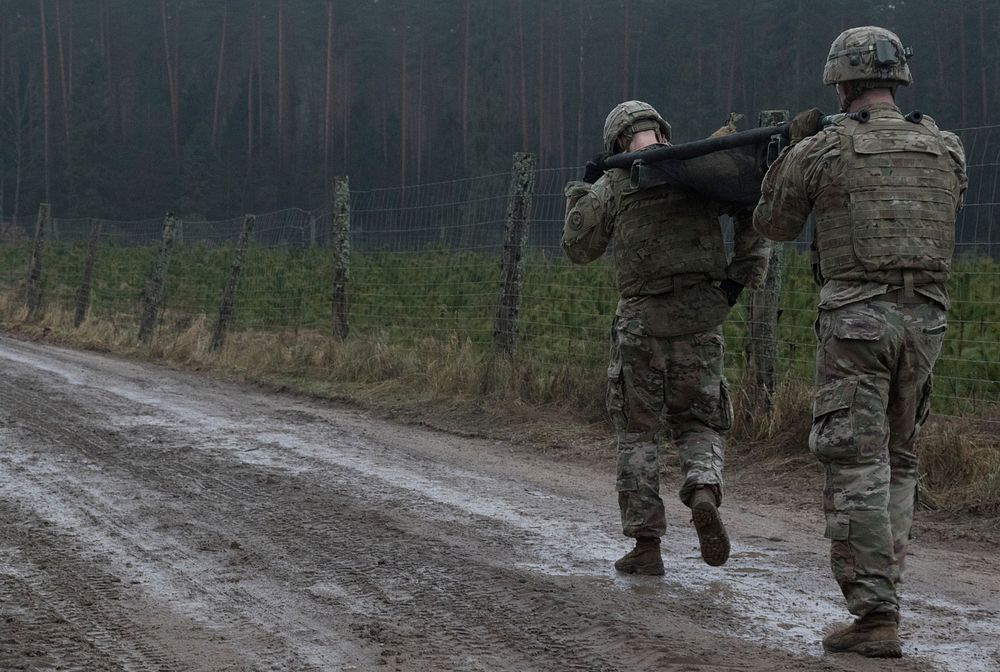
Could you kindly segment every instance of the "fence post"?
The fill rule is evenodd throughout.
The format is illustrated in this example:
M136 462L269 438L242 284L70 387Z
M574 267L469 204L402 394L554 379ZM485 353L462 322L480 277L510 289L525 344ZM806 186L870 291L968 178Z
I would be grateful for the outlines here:
M42 286L41 282L42 268L42 262L46 236L50 223L50 207L48 203L41 203L38 211L32 257L26 287L26 303L28 311L27 319L32 322L39 317L42 303Z
M170 252L174 239L178 221L173 213L166 213L161 241L158 255L151 276L144 293L142 314L140 319L139 340L144 342L148 341L153 329L163 301L165 281L169 263Z
M335 180L334 193L332 249L333 253L332 302L332 327L333 335L340 340L345 340L349 332L348 315L348 283L350 275L350 197L349 180L347 176L337 176Z
M317 218L314 213L310 213L309 222L309 248L315 248L317 243Z
M775 242L771 247L768 270L762 287L752 293L748 309L748 337L746 347L747 364L753 404L755 408L768 412L772 411L776 380L777 344L777 328L784 244ZM790 114L785 110L764 110L759 115L759 127L773 126L788 120Z
M219 309L219 313L211 344L211 350L215 351L221 348L233 316L236 292L245 259L250 237L252 233L255 221L255 215L249 214L245 217L230 271L223 293Z
M527 225L534 190L535 156L529 153L519 152L514 154L513 161L501 271L501 280L493 333L496 353L512 359L517 349L518 318L521 305L521 296L525 267L525 250L527 242Z
M92 289L94 268L95 268L101 225L99 221L92 219L90 232L87 247L87 252L82 272L81 283L77 293L76 307L74 319L74 327L79 328L85 318L89 306Z

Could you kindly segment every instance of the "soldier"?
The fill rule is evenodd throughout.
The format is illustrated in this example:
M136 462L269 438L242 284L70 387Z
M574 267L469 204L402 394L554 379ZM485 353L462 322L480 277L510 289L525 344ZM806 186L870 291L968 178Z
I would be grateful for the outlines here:
M811 212L815 213L814 272L821 287L818 304L816 386L809 447L826 468L824 499L827 538L831 539L831 566L856 622L823 638L826 651L854 652L871 657L900 657L898 583L901 577L911 528L917 488L916 435L928 415L932 368L942 348L949 298L945 285L951 269L956 219L967 183L963 148L957 136L939 130L931 118L914 113L904 117L894 103L896 86L910 84L909 49L889 30L868 26L843 31L833 42L822 77L825 85L835 85L842 112L868 112L855 118L845 115L821 131L818 110L803 111L792 120L789 146L768 170L754 215L754 228L773 240L794 240Z
M724 343L720 325L745 286L759 286L766 270L769 244L752 230L749 210L737 219L735 257L728 265L719 219L721 207L679 187L660 182L644 188L631 188L629 170L613 169L603 173L597 160L588 163L583 182L573 181L566 186L567 210L561 245L571 261L582 264L598 259L612 242L620 298L612 328L607 406L615 426L618 440L617 489L624 535L637 539L634 548L614 564L619 572L662 576L664 569L659 545L666 528L664 506L659 494L658 437L665 428L678 449L684 480L679 497L691 509L704 561L715 567L728 559L730 542L718 511L723 495L723 440L720 435L732 424L732 408L723 374ZM639 100L618 104L605 119L604 140L608 154L637 150L670 140L671 127L652 106Z

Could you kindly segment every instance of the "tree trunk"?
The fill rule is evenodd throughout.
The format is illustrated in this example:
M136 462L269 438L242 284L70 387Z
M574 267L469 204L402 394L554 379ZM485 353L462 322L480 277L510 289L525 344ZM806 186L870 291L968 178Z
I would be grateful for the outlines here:
M400 148L400 186L405 187L407 183L407 153L408 133L407 118L408 108L407 83L407 55L406 30L404 26L401 30L400 57L400 125L399 129L400 135L399 144Z
M4 24L0 24L0 96L6 95L7 73L7 65L8 53L7 48L8 42L4 28ZM15 48L11 53L17 53Z
M349 59L346 55L342 64L341 89L341 94L339 98L341 102L342 116L342 166L346 169L350 156L350 102L351 96L350 63Z
M277 96L278 158L280 179L284 180L288 157L288 97L287 66L285 54L285 33L284 29L285 17L285 0L277 0L277 55L278 67Z
M960 3L958 8L959 10L959 39L960 61L960 84L961 124L963 128L968 127L967 69L966 64L966 49L965 26L964 3Z
M256 144L263 152L264 142L264 126L263 87L262 67L263 59L260 32L260 22L259 19L255 22L255 51L254 66L257 79L256 104L257 108L256 121L257 119L257 139ZM257 15L259 15L260 9L258 1L257 6L258 10Z
M172 145L175 162L179 164L180 157L179 152L178 119L179 108L176 78L170 45L166 4L166 0L161 0L161 14L166 71L170 102L172 141Z
M471 0L466 0L465 5L464 39L463 52L462 95L461 105L463 172L468 165L468 137L469 115L469 82L470 60L470 48Z
M734 101L736 80L736 70L738 50L734 39L730 46L730 50L729 69L726 87L726 103L724 108L727 112L732 110Z
M592 6L588 1L586 12L586 22L583 16L584 12L580 11L578 18L579 51L578 64L578 87L575 152L576 160L582 160L584 155L583 142L583 119L585 104L585 58L587 41L592 21Z
M218 125L224 67L226 42L228 23L228 10L229 4L228 0L224 4L222 28L218 56L215 89L213 106L212 129L211 141L214 149L217 145L218 129Z
M323 153L324 170L323 174L324 178L323 185L330 185L330 150L332 131L333 59L333 0L327 0L326 52L325 50L324 102Z
M45 202L50 204L51 180L50 135L50 98L49 94L50 82L45 11L45 0L39 0L41 45L42 51L43 95L43 131L44 173L44 186Z
M247 117L247 143L246 170L248 177L250 174L254 156L254 62L252 58L248 70L247 97L247 105L246 109Z
M631 94L628 98L634 98L639 88L639 83L640 65L642 62L642 46L643 48L642 34L640 33L639 37L636 41L635 46L635 52L633 60L632 75L632 85Z
M519 96L520 100L521 142L521 151L528 151L528 124L527 101L527 84L526 80L525 47L523 12L523 0L519 0L517 12L519 46L518 53L519 57L520 79Z
M631 4L630 0L624 0L624 27L622 45L623 43L623 60L622 83L622 100L626 100L630 99L628 90L630 77L629 73L630 61L630 38L631 28L630 24Z
M986 15L985 9L986 5L986 0L980 0L979 9L979 33L980 65L981 105L982 115L979 123L983 125L987 124L989 112L989 91L987 87L987 64L985 29Z
M563 45L562 39L563 33L563 3L559 0L557 18L558 29L556 35L556 90L559 94L557 98L557 121L556 125L558 134L557 138L559 163L560 167L566 165L565 137L565 102L561 96L564 89L562 49Z
M75 49L74 46L74 37L75 35L73 17L73 3L67 3L68 27L68 52L67 65L68 69L67 76L67 88L71 102L73 90L74 60Z
M537 102L538 144L538 151L539 163L543 163L547 157L545 153L546 112L545 99L545 84L547 80L545 76L545 39L544 10L541 4L538 9L539 13L538 24L539 28L537 72L538 85Z
M70 158L70 94L64 47L61 13L60 8L63 0L56 0L55 9L57 44L59 63L61 93L63 105L63 113L65 148L68 165Z
M106 107L108 111L109 123L112 133L116 135L121 142L125 141L124 125L119 118L118 89L117 79L112 56L110 22L104 0L99 0L98 9L99 44L104 67L106 88Z
M945 75L944 60L943 55L941 31L934 31L934 37L937 60L938 91L944 95L947 91L947 81ZM943 9L938 9L938 25L944 25Z
M425 134L424 121L424 91L425 69L425 34L422 28L420 34L420 44L418 60L418 80L416 114L416 184L422 184L423 178L422 174L424 155Z

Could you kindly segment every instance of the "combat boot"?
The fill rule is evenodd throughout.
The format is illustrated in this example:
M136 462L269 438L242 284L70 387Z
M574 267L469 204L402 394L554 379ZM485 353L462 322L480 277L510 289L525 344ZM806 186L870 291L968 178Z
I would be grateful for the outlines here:
M637 538L635 548L614 563L615 569L621 573L655 576L661 576L665 573L660 548L660 540L656 537Z
M867 614L853 623L830 634L823 638L823 647L827 652L836 653L853 652L867 657L880 658L902 658L901 642L898 633L898 614L891 612L876 612Z
M708 487L698 487L690 501L690 505L692 512L692 520L698 535L701 553L705 562L712 566L722 566L727 560L730 553L730 541L718 511L716 496L714 490Z

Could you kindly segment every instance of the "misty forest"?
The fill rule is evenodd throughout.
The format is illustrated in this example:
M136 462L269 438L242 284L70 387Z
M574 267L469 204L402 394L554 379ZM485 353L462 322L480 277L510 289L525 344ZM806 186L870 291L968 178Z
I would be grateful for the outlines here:
M733 110L745 115L741 128L754 126L760 109L835 108L835 97L820 82L829 42L845 27L874 23L895 30L914 51L914 85L900 92L900 106L933 115L944 129L968 128L993 122L1000 92L1000 3L985 0L816 3L799 0L680 2L673 0L437 0L431 1L323 0L0 0L0 220L32 214L43 199L60 215L131 219L173 210L186 217L218 218L285 207L318 207L335 175L348 175L356 189L398 187L506 171L515 150L535 153L540 168L579 166L599 149L604 115L618 101L635 97L652 102L673 125L675 143L700 138L717 128Z

